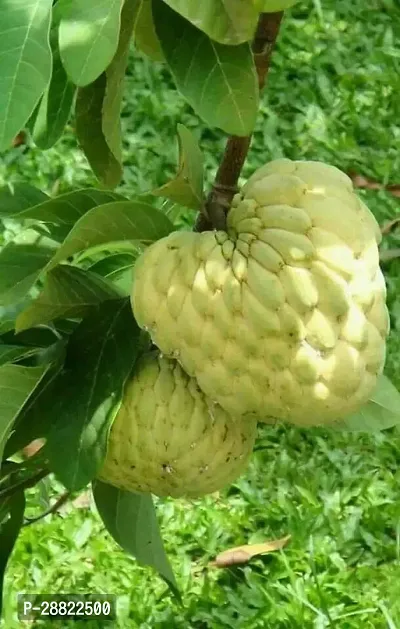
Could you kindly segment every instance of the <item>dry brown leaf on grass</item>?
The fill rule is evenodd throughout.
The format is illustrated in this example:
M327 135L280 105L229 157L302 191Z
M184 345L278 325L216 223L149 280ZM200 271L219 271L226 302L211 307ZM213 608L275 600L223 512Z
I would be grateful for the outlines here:
M79 509L89 509L91 505L91 492L88 488L88 490L84 490L75 498L70 500L61 506L58 512L64 515L70 513L74 508Z
M395 197L400 198L400 184L393 184L385 185L357 173L353 171L349 171L347 174L352 180L354 187L372 190L384 190L390 193ZM396 217L381 226L381 232L383 235L387 235L396 229L400 224L400 217Z
M394 185L390 185L386 186L386 190L390 192L393 196L400 198L400 184L392 184Z
M241 546L226 550L219 554L214 561L208 565L219 568L222 568L234 565L238 565L246 563L254 557L266 553L274 552L280 550L285 547L291 538L291 536L289 535L283 538L258 544L246 545Z
M373 190L379 190L383 189L389 192L396 197L400 197L400 184L389 184L385 185L375 180L369 178L354 171L349 171L347 174L351 179L355 188L361 188Z
M90 490L86 490L81 493L74 499L72 503L75 508L82 509L89 508L91 504L91 494Z
M366 177L354 171L350 171L347 173L353 183L354 187L358 188L373 189L382 189L386 187L384 185L376 181Z

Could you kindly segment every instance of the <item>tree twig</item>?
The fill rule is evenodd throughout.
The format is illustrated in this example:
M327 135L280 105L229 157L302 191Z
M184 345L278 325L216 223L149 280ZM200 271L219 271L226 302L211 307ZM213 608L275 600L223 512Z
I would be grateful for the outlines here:
M46 510L38 516L31 518L26 518L22 526L28 526L39 521L39 520L43 519L49 515L54 513L64 504L68 501L71 495L71 491L66 491L59 497L57 501Z
M226 214L233 197L238 190L237 183L250 146L252 135L248 136L232 136L228 138L223 157L217 172L214 184L202 210L199 214L194 229L199 232L211 229L226 229ZM283 16L283 12L265 13L260 15L252 47L255 65L257 71L258 81L260 92L264 86L270 65L271 56Z
M0 500L1 500L15 493L20 490L26 489L34 486L41 480L50 474L50 470L46 468L40 470L28 478L15 484L0 491Z

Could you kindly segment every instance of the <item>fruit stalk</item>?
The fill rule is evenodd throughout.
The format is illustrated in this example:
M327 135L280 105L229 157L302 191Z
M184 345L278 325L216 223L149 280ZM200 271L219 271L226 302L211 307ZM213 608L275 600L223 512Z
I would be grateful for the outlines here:
M212 229L226 229L226 214L233 197L238 190L237 183L241 172L251 143L252 135L247 136L229 136L224 153L211 191L201 211L198 216L194 230L200 232ZM273 13L261 13L252 46L253 53L260 92L264 86L270 63L272 53L278 34L284 11Z

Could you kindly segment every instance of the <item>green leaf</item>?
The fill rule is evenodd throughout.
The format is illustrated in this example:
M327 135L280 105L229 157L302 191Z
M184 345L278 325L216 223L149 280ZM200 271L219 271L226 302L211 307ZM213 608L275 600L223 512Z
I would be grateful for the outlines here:
M111 62L117 48L121 14L123 0L58 0L58 10L61 15L59 27L59 44L61 59L67 73L74 84L78 86L85 86L95 81Z
M97 509L107 529L117 543L128 553L132 555L142 564L153 567L167 583L176 596L180 598L178 587L164 548L152 498L150 494L137 494L121 490L97 480L93 484L93 494Z
M164 62L164 57L160 43L156 34L152 11L152 0L136 0L136 17L134 31L134 40L137 48L154 61L159 62Z
M53 198L46 197L34 203L27 203L25 207L21 204L20 212L16 210L17 205L17 201L13 204L9 203L10 210L14 210L12 215L14 219L19 220L33 219L41 221L45 223L52 223L58 225L61 229L60 235L66 237L75 223L87 212L93 208L113 201L126 200L122 195L109 191L88 188L66 193L57 197ZM8 216L7 209L7 202L5 205L5 215Z
M23 406L38 384L45 373L46 367L24 367L17 365L7 364L0 367L0 462L2 458L4 447L16 418Z
M163 212L167 215L170 220L176 225L182 218L187 216L187 212L185 208L179 204L167 201L165 201L162 207Z
M106 92L107 83L106 74L102 73L96 81L85 87L78 89L75 109L76 131L78 140L95 175L104 186L114 188L120 183L123 172L122 165L111 151L103 134L103 104Z
M37 105L28 120L25 125L25 129L31 133L32 134L34 127L38 114L43 97L43 95L42 95Z
M58 29L53 28L51 32L50 40L52 51L52 74L50 83L45 92L40 103L32 129L33 140L38 147L44 150L53 146L59 139L69 119L76 90L76 88L68 78L61 61L58 44Z
M400 425L400 393L392 383L386 376L381 375L378 380L377 386L369 401L357 412L332 426L334 429L347 431L364 432L375 432L390 428L394 426Z
M34 110L51 77L51 51L49 43L49 35L52 0L33 0L29 2L22 0L2 0L0 7L0 150L7 149L15 136L24 126Z
M3 317L0 321L0 335L9 331L13 329L14 327L15 320L11 319L3 319ZM2 310L1 306L0 310Z
M43 192L27 183L19 182L14 184L11 186L5 186L0 188L0 217L13 217L26 209L46 201L49 197Z
M10 243L3 248L0 252L0 305L5 306L10 305L23 299L36 281L40 272L44 268L51 258L53 253L49 248L33 244L24 245L20 244Z
M167 235L174 230L174 226L162 212L144 203L132 201L122 201L106 204L96 207L86 213L75 225L60 248L53 257L47 268L51 268L64 259L87 248L127 240L151 243Z
M17 491L14 495L7 499L7 509L8 515L7 519L2 521L0 527L0 617L2 615L4 578L7 565L22 526L25 508L25 497L23 491Z
M258 17L258 11L255 9L250 0L245 1L241 0L200 0L164 0L164 2L177 12L188 20L195 26L203 31L212 39L223 44L239 44L251 40L253 37Z
M25 296L25 298L20 302L16 304L14 303L11 305L6 307L0 306L0 336L8 333L14 329L15 323L16 318L21 311L25 309L30 302L30 298Z
M132 253L116 253L105 257L94 263L89 267L91 271L96 273L104 277L112 279L116 275L132 267L139 252L136 256Z
M59 334L50 326L43 326L32 329L16 334L14 330L9 331L2 335L1 340L4 344L29 347L37 351L47 351L59 338ZM26 309L27 304L25 304Z
M46 446L50 467L67 489L79 490L86 486L95 476L103 461L106 450L109 427L119 406L125 381L132 369L139 349L140 331L133 317L129 299L123 299L104 302L92 311L80 324L70 338L63 373L58 377L54 392L54 399L52 407L49 411L56 419L49 433Z
M44 324L59 318L78 318L84 316L89 308L97 305L106 300L117 299L121 296L113 285L102 277L91 272L67 265L58 265L48 273L42 290L38 297L18 317L16 321L16 333L40 324Z
M55 386L58 377L62 370L65 358L65 341L59 341L51 347L53 359L34 391L24 404L14 423L10 434L4 448L4 458L8 458L21 450L35 439L40 438L46 438L52 425L56 419L51 410L54 402Z
M135 261L139 254L139 250L136 255L132 254L115 254L106 257L100 260L90 267L91 270L109 279L124 296L129 296L132 290L133 276L133 268Z
M179 154L179 168L176 177L171 181L153 191L154 195L161 196L169 199L174 202L194 210L199 210L203 203L203 155L192 133L183 124L178 124Z
M153 1L153 13L156 31L166 59L178 89L197 113L211 127L219 127L228 134L240 136L250 135L253 130L258 112L259 94L257 75L250 46L246 43L235 46L228 46L214 42L206 35L168 7L164 2Z
M5 364L14 362L20 359L28 357L38 352L35 348L16 345L0 344L0 366Z
M120 118L124 85L124 81L134 24L136 8L135 0L126 0L121 15L121 28L119 39L118 47L114 57L106 71L106 83L105 92L102 109L102 131L106 142L115 159L120 163L122 162L122 139Z
M110 277L114 286L118 289L123 296L129 297L132 291L133 277L133 265L127 267L119 272Z

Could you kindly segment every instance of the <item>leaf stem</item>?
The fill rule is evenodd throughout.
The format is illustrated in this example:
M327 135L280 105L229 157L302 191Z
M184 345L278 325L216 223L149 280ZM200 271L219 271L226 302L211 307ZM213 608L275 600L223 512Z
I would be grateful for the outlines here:
M0 500L5 498L14 494L22 489L26 489L34 486L41 480L50 474L50 470L46 468L43 468L28 478L15 484L0 491Z
M51 514L55 513L58 509L68 501L71 495L71 491L66 491L58 498L54 504L49 507L49 508L39 515L33 518L26 518L24 522L23 527L28 526L37 522Z
M224 153L211 191L201 211L198 216L194 230L198 232L214 229L226 229L226 215L233 197L238 190L237 183L249 149L252 137L253 136L229 136ZM270 65L271 56L278 34L284 11L273 13L262 13L259 19L252 46L254 61L257 73L260 92L264 86Z

